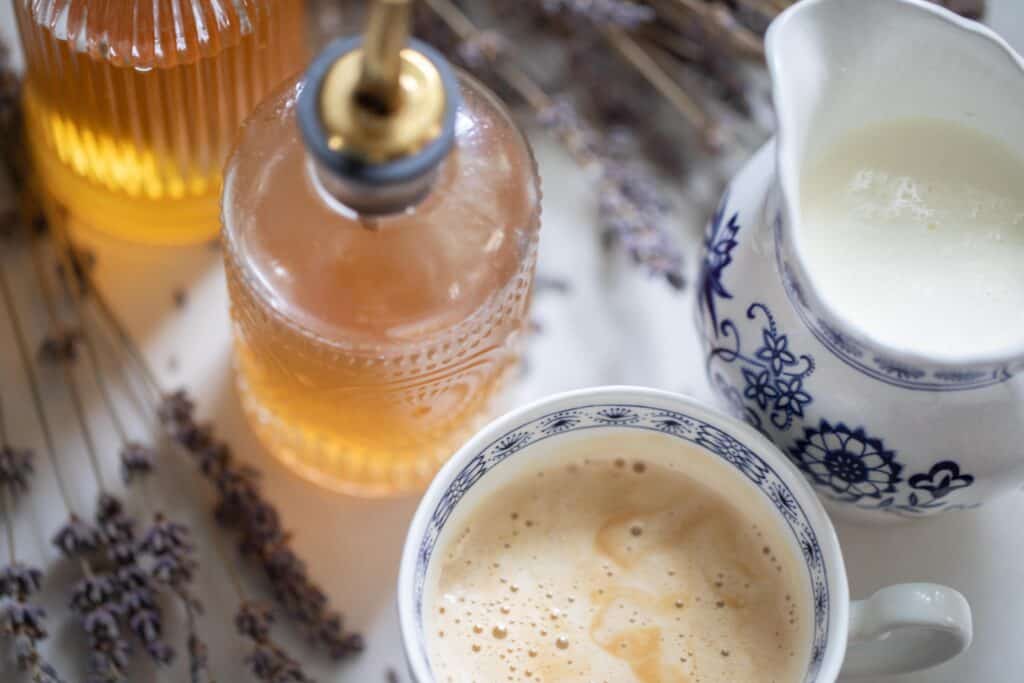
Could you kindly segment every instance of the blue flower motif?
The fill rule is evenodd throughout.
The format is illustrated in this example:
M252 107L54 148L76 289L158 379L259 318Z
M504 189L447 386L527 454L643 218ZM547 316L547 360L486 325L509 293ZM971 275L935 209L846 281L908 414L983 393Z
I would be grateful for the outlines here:
M628 424L637 422L640 416L628 408L620 407L599 410L594 418L598 422L606 424Z
M653 426L656 430L671 434L680 435L685 433L694 426L693 421L689 418L678 413L667 411L660 411L651 416Z
M758 373L752 370L747 369L743 369L742 372L747 384L744 394L746 398L755 400L762 409L766 408L769 402L778 397L778 392L771 384L772 377L770 372L766 369Z
M909 478L908 482L912 488L929 492L933 499L938 499L944 497L953 491L970 486L975 478L969 474L961 474L958 464L952 461L942 461L933 466L929 472L916 474Z
M785 485L780 482L773 482L768 489L770 498L774 506L788 519L794 522L799 519L799 505L792 493Z
M494 449L495 453L503 458L518 450L530 440L530 434L527 432L517 432L512 434L507 435L501 439L495 444Z
M763 333L764 345L757 351L756 356L760 359L769 363L772 370L776 375L781 374L784 367L795 365L797 361L793 353L788 350L788 340L787 335L778 335L770 328L764 328Z
M777 397L775 403L775 407L789 414L804 417L803 406L812 400L811 396L803 391L803 380L797 376L787 379L783 377L776 380Z
M575 428L581 421L578 411L564 411L553 414L540 422L540 430L546 434L554 434L563 432Z
M799 542L801 551L807 562L814 564L821 556L821 551L819 542L813 532L808 529L804 529L799 536Z
M852 430L841 422L833 426L823 419L817 429L804 427L804 435L790 450L791 457L817 484L828 487L844 500L855 501L864 498L881 498L883 494L896 492L895 484L903 480L899 476L903 468L895 459L895 454L885 449L882 441L868 436L863 428Z

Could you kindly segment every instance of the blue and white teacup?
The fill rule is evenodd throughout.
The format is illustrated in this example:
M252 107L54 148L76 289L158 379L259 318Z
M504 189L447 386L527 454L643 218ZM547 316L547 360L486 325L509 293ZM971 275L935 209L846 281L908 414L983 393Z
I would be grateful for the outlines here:
M749 426L680 395L638 387L598 387L551 396L507 414L488 425L459 450L435 478L417 510L404 547L398 589L398 602L403 644L414 683L438 683L431 671L424 628L424 594L435 549L443 544L447 521L472 488L491 492L521 471L522 459L543 458L560 439L578 448L581 440L630 435L642 439L647 463L683 457L708 457L716 480L730 476L753 496L762 496L766 511L773 510L805 569L806 600L812 625L804 683L832 682L838 677L901 673L933 666L954 657L968 648L972 635L971 611L964 597L953 589L930 584L905 584L884 588L865 601L851 602L843 559L835 531L819 500L797 469L770 441ZM679 448L681 441L697 447Z

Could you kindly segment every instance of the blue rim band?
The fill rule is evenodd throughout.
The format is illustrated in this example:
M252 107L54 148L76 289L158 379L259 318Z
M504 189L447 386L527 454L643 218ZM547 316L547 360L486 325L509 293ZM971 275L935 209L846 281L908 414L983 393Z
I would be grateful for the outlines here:
M462 101L455 72L445 58L431 46L414 39L409 40L409 47L426 56L438 70L445 90L445 111L440 135L415 154L384 163L373 163L352 152L331 150L327 144L328 135L320 116L320 95L326 76L337 60L362 46L362 36L335 40L317 56L306 71L304 83L296 105L298 123L306 146L322 167L331 170L341 178L372 186L381 186L408 182L429 172L445 158L454 144L456 112Z

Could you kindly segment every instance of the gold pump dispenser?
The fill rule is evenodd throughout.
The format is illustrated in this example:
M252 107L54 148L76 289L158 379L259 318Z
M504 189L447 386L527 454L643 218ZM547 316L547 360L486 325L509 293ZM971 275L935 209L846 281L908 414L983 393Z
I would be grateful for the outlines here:
M448 63L431 47L410 38L412 0L373 0L363 37L335 42L316 59L306 75L304 89L299 100L299 120L305 142L317 164L318 177L328 192L357 212L371 214L394 212L416 201L428 189L433 170L449 151L454 137L454 114L460 98L455 77Z

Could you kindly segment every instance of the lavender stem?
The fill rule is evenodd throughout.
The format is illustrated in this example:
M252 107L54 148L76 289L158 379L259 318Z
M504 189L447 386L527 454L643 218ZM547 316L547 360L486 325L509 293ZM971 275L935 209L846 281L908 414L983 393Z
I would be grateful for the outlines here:
M84 405L76 378L71 363L63 358L61 365L66 387L71 398L77 421L85 443L88 457L101 494L107 491L100 465L94 438L85 413ZM62 331L62 325L57 313L53 294L50 288L41 260L36 240L30 240L29 246L40 289L48 314L52 333L59 336Z
M0 513L3 513L8 541L10 565L14 565L16 561L16 540L13 519L13 504L9 499L10 494L7 486L0 486ZM6 438L4 442L6 445Z
M98 387L121 442L128 441L127 431L119 415L115 405L100 362L96 347L91 336L84 327L81 312L81 294L76 282L71 280L75 271L69 255L72 247L65 230L61 227L55 230L56 251L65 274L64 283L64 288L72 304L71 308L75 318L74 325L81 333L84 346Z
M2 400L0 397L0 447L9 445L8 435L6 421L6 417Z
M0 292L7 308L24 372L29 386L37 417L40 423L47 452L62 499L67 510L73 514L74 509L67 485L62 475L56 452L55 443L42 398L38 378L36 374L26 338L13 298L5 270L0 267Z

